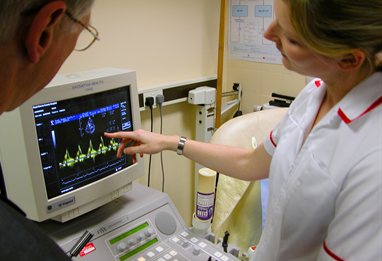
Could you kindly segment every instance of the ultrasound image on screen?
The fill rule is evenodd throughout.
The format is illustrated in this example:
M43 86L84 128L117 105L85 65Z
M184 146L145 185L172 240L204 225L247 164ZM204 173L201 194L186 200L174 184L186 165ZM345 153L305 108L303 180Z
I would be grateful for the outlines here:
M116 152L119 144L119 140L109 139L103 136L104 132L126 131L133 129L132 121L129 86L112 90L75 98L33 106L41 159L47 194L49 199L66 193L113 174L118 171L133 164L131 156L116 157Z

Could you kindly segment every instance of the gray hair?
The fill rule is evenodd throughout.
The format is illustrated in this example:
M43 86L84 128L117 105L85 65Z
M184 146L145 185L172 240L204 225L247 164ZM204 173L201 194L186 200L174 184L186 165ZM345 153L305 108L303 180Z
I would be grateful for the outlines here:
M35 10L37 11L40 8L45 4L50 2L52 0L0 0L0 43L11 39L15 36L17 28L22 17L22 12L29 12ZM87 12L91 7L94 1L95 0L65 0L68 10L74 17L79 18Z

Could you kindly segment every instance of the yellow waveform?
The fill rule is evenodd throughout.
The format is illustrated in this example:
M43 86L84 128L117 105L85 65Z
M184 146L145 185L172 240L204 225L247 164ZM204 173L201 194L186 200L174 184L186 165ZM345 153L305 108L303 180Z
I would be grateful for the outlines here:
M59 162L59 167L62 168L69 167L73 167L75 164L80 163L86 160L87 159L93 159L93 162L97 156L111 151L115 151L118 149L119 143L117 142L113 139L111 139L109 145L105 145L104 142L102 135L100 138L100 143L98 149L94 148L91 140L90 139L88 149L85 155L84 153L83 153L80 145L78 145L78 149L75 155L75 157L72 157L67 149L62 162Z

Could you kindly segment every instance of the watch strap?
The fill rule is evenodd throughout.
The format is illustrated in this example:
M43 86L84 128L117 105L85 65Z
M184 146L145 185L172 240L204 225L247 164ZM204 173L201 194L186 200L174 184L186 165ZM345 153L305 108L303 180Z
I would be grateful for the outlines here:
M183 136L181 136L178 143L177 150L178 151L176 151L178 155L183 155L183 152L185 144L187 140L187 138Z

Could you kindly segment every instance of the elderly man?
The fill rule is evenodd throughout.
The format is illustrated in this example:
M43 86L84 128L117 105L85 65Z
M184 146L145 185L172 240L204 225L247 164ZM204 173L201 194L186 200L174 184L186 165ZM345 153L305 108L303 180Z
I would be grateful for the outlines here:
M40 0L0 0L0 7L0 95L0 114L14 109L46 85L57 72L62 64L76 46L77 40L81 33L91 33L95 40L79 50L86 50L97 38L97 33L89 24L92 4L94 0L68 0L64 1ZM6 199L5 191L2 191L0 203L0 260L69 260L68 256L51 240L36 227L32 222L25 218L18 208Z

